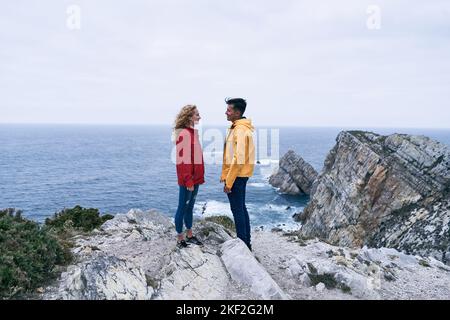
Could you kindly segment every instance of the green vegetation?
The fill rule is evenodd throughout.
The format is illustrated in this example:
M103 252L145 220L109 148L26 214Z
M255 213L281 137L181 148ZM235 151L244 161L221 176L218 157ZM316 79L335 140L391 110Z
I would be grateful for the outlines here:
M421 259L420 261L419 259L419 263L421 266L430 268L431 267L429 263L425 260Z
M47 229L34 222L21 217L21 211L17 211L13 209L0 210L0 298L10 298L15 296L20 293L28 292L36 288L48 279L55 275L54 266L61 265L69 262L71 257L70 251L62 245L54 234Z
M66 230L71 228L78 231L89 232L101 226L104 222L113 218L113 215L106 215L100 216L99 210L93 208L87 209L77 206L71 209L65 209L59 213L55 213L54 219L47 218L45 222L46 226L48 226L57 230Z
M287 237L289 242L293 242L298 244L300 246L308 246L307 241L314 239L312 238L303 236L300 232L296 231L292 232L283 232L282 236Z
M158 290L159 285L159 281L156 279L152 277L147 274L145 274L146 280L147 285L151 287L156 290L157 288Z
M210 216L212 217L207 217L206 216L205 221L207 221L219 224L229 230L235 231L235 227L234 223L232 219L226 216Z
M334 277L334 275L332 274L327 273L323 274L317 274L309 273L308 275L311 281L311 285L315 286L320 283L323 283L327 289L331 289L336 288L338 284Z
M58 275L59 266L67 265L72 259L71 248L73 244L71 238L78 232L88 232L99 226L105 221L113 217L109 215L100 216L97 209L85 209L78 206L72 209L68 209L56 214L54 219L47 219L45 225L23 218L20 210L10 209L0 210L0 299L14 298L24 294L30 293Z
M315 286L320 283L323 283L327 289L333 289L337 288L341 290L342 292L346 293L351 294L351 288L347 285L345 283L341 283L336 280L335 275L331 273L327 273L319 274L317 268L312 265L311 263L307 263L308 269L309 267L310 273L309 272L308 275L311 281L311 286Z

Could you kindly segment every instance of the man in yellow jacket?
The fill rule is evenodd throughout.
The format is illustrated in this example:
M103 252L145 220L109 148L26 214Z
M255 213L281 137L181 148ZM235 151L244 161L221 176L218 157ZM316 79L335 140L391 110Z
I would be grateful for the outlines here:
M245 203L246 185L249 178L253 175L255 160L255 150L253 140L253 133L254 129L250 119L243 117L247 104L244 99L238 98L226 100L227 106L227 120L232 122L231 126L228 130L224 147L222 172L221 177L221 182L224 182L224 191L227 195L229 200L235 223L237 235L248 247L251 251L251 231L248 211Z

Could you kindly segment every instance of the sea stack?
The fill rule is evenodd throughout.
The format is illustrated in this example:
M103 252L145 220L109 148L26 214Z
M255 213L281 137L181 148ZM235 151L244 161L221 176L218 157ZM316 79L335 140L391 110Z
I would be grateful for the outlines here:
M269 182L273 187L279 188L280 192L292 195L310 194L313 183L318 175L315 169L302 158L290 149L280 160L278 171L269 178Z

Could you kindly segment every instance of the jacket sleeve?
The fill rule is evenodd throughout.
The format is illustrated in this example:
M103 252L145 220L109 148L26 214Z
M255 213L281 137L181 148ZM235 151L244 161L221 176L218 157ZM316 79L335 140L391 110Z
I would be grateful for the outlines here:
M225 182L227 188L231 189L236 179L238 174L245 163L246 138L245 130L236 129L235 134L233 138L233 158L228 171Z
M194 170L194 164L192 158L193 153L191 140L192 138L190 134L187 130L183 130L183 131L179 136L176 143L178 176L181 181L183 181L183 185L190 188L194 186L193 176Z
M229 170L230 169L226 167L225 162L226 160L224 156L223 160L224 164L222 166L222 171L220 179L220 183L226 182L226 180ZM225 146L224 148L226 148Z

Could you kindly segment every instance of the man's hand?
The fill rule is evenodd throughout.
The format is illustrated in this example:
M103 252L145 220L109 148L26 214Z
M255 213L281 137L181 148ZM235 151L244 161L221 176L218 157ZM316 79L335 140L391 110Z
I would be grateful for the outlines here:
M187 187L187 190L191 192L194 191L194 186L190 187Z
M231 189L229 188L225 185L223 190L225 194L226 192L227 194L231 193Z

